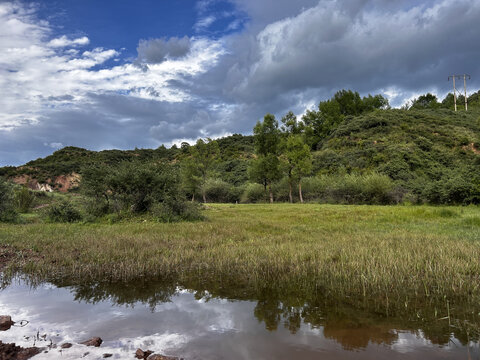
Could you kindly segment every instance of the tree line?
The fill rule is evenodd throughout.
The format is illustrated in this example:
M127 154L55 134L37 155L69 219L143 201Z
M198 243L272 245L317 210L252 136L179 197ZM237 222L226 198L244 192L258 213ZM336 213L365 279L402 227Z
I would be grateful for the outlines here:
M347 116L356 116L379 109L389 109L388 100L381 95L369 95L362 98L359 93L348 90L340 90L331 99L320 102L317 110L309 110L299 119L291 110L281 120L281 126L273 114L266 114L262 121L258 121L253 129L254 139L254 157L250 162L248 169L248 180L262 185L270 203L274 203L272 184L284 177L288 178L289 196L289 201L293 202L293 189L296 185L300 202L304 202L302 191L302 179L312 174L312 153L323 140L332 133ZM186 143L182 146L189 151L182 164L184 188L192 195L191 200L195 201L195 193L201 192L203 202L206 202L206 182L218 156L219 150L217 141L210 139L199 139L192 148Z

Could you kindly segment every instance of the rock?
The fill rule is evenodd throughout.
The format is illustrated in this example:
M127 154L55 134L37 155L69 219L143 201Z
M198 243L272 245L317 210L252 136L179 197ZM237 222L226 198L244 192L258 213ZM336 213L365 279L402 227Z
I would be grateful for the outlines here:
M153 351L148 350L144 351L142 349L138 348L136 351L135 356L137 359L147 359L152 353L153 355Z
M90 346L99 347L103 341L100 337L94 337L86 341L80 343L87 346Z
M2 315L0 317L0 331L5 331L10 329L10 328L14 323L11 319L11 317L10 316Z
M178 358L177 357L173 357L167 356L156 354L152 354L146 359L149 360L182 360Z
M113 354L109 353L104 353L103 356L103 358L108 358L113 356Z
M5 360L25 360L30 358L40 353L41 349L34 347L26 348L22 348L19 346L17 346L13 343L9 344L5 344L0 340L0 359Z
M61 346L62 349L64 349L72 347L72 344L70 343L63 343Z

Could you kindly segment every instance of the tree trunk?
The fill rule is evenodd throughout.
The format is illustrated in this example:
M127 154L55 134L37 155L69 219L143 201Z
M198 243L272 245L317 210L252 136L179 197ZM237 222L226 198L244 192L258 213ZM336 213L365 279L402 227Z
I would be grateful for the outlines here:
M270 203L273 203L274 202L272 188L271 189L271 184L269 184L268 187L269 191Z
M195 200L195 193L194 191L192 197L191 202L194 202Z
M267 198L267 181L265 180L263 181L264 191L264 199L266 202Z
M293 203L292 190L292 183L290 179L289 182L289 199L290 203Z
M207 203L206 198L206 196L205 191L202 191L203 202L206 203Z
M302 203L304 202L303 199L302 193L301 180L299 180L299 194L300 202Z

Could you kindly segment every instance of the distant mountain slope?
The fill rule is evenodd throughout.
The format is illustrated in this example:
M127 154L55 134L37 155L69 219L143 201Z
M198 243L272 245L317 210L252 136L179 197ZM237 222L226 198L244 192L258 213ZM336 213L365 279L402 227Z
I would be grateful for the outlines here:
M375 171L386 174L412 192L426 191L438 182L461 181L473 181L480 185L480 112L477 108L467 112L456 112L444 109L404 110L393 109L376 111L362 116L346 119L322 145L320 150L315 155L315 170L321 173L356 172Z
M312 175L326 173L331 174L377 172L388 175L402 188L410 193L420 195L435 202L436 191L439 186L448 187L450 183L455 190L480 186L480 109L473 102L470 111L455 111L440 108L400 110L402 109L378 110L356 117L348 117L318 146L318 150L314 152L314 170ZM38 159L19 167L10 167L0 168L0 175L13 179L17 182L30 183L31 188L45 183L58 190L67 190L73 186L81 174L82 166L93 164L106 164L113 165L120 162L133 160L178 162L187 151L188 143L181 146L168 149L162 146L155 150L139 149L125 151L111 150L96 152L74 147L64 148L43 159ZM217 166L215 176L234 185L241 185L247 181L247 168L249 159L253 157L253 137L235 134L218 140L220 151L220 160ZM467 195L458 193L459 198Z
M165 161L175 163L186 151L188 144L184 143L181 147L174 146L168 149L162 145L156 149L115 150L93 151L71 146L61 149L46 157L33 160L19 167L6 167L0 168L0 175L22 184L28 184L31 189L47 189L66 191L76 186L81 176L82 169L86 166L97 164L114 165L124 161ZM246 172L248 159L253 152L253 137L235 134L230 136L217 140L220 148L220 161L218 165L218 171L222 179L233 184L247 181Z

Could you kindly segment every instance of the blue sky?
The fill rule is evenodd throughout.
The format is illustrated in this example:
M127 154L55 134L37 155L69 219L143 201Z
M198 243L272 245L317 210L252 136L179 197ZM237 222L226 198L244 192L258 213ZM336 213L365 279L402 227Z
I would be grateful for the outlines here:
M465 0L416 1L408 0L148 0L67 0L19 1L0 1L0 165L19 165L38 157L45 156L64 146L77 146L95 150L109 149L154 148L204 137L220 137L235 133L250 133L254 123L269 111L279 117L291 110L299 116L339 90L347 87L363 94L380 93L388 97L394 107L428 91L443 97L451 89L446 77L452 73L469 73L473 76L468 88L478 90L480 48L475 45L480 37L480 2Z
M39 5L38 17L48 20L58 35L68 34L72 36L86 35L90 38L90 46L119 49L124 48L121 55L126 58L134 58L137 54L136 49L140 39L149 39L204 35L217 38L231 31L227 27L237 19L242 19L242 14L235 10L233 3L222 1L217 1L205 6L204 11L197 0L160 0L156 1L148 0L119 0L115 1L95 0L43 0ZM217 19L207 28L198 28L197 23L202 19L213 15Z

